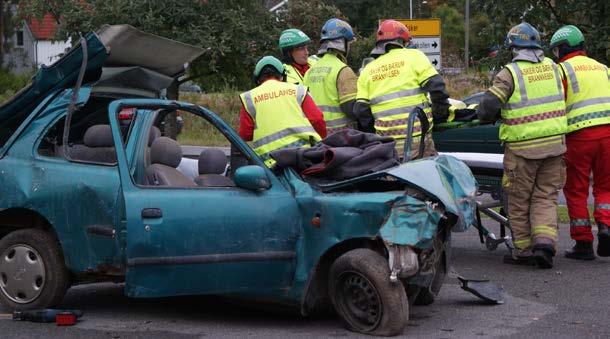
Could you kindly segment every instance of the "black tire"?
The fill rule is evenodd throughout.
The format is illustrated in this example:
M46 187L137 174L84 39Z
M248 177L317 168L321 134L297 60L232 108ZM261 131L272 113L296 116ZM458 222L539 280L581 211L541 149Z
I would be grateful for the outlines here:
M388 261L376 252L368 249L356 249L346 253L337 259L330 268L329 281L329 295L335 309L349 330L366 334L385 336L392 336L402 334L408 322L409 314L409 305L403 284L399 281L394 283L390 282L390 273Z
M69 286L69 276L59 244L56 238L50 234L40 229L24 229L10 233L0 240L0 304L11 310L18 310L41 309L56 306L61 302ZM23 273L27 277L31 275L30 280L35 282L35 291L30 292L29 287L25 287L27 292L19 292L19 283L15 283L14 276ZM17 259L25 254L29 263L22 263ZM36 269L40 271L37 277ZM24 286L29 286L28 284L20 283Z

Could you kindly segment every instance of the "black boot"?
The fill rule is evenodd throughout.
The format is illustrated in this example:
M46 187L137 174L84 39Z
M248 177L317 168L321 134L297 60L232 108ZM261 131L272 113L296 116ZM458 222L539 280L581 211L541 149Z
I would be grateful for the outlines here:
M542 244L537 244L539 245L534 245L533 250L533 254L534 260L536 264L539 268L543 268L548 269L553 268L553 258L555 254L555 250L552 245Z
M602 223L598 223L598 241L597 254L601 257L610 257L610 228L606 225Z
M514 256L511 254L505 254L503 258L503 263L508 264L516 265L531 266L535 266L535 262L533 257L532 255L526 256Z
M571 248L573 249L566 250L565 255L566 258L581 260L594 260L595 258L593 247L593 242L577 241L576 240L576 244Z

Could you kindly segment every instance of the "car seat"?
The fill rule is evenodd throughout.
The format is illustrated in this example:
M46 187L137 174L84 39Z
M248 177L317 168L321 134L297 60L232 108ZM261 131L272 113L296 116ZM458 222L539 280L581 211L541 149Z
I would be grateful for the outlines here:
M176 187L196 187L195 183L176 169L182 159L182 151L180 145L173 139L166 137L157 137L151 145L150 156L151 165L147 166L145 173L145 182L147 185Z
M204 149L200 154L198 161L198 168L199 176L195 178L195 183L200 186L211 187L234 187L235 183L229 178L222 174L226 171L227 163L227 158L225 154L222 150L210 148L211 149Z

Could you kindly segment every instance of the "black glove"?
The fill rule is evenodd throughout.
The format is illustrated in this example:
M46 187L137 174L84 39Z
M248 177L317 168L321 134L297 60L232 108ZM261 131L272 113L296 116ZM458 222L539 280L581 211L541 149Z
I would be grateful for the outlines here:
M434 123L439 123L446 122L448 117L449 117L449 104L447 103L432 103L432 111L433 119Z

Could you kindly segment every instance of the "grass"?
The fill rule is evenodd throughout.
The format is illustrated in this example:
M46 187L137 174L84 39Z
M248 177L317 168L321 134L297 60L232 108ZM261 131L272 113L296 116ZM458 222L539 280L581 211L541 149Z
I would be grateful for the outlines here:
M237 131L239 126L239 113L241 106L238 92L222 92L224 93L196 94L181 95L180 100L196 104L205 107L218 115L234 129ZM188 113L183 113L184 126L182 131L178 137L178 142L183 145L212 146L228 146L230 145L226 137L204 120L196 117Z

